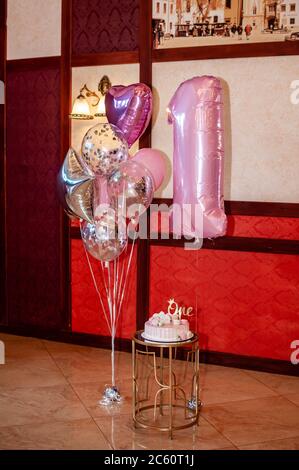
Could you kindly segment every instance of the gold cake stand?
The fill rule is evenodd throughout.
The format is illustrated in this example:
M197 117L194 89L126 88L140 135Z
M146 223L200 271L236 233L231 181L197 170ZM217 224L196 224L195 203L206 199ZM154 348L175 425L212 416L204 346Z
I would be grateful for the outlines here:
M165 342L152 342L143 338L143 331L137 331L132 339L133 383L133 418L135 426L168 432L172 440L174 431L184 429L198 424L201 402L199 398L199 339L196 334L189 340L171 343Z

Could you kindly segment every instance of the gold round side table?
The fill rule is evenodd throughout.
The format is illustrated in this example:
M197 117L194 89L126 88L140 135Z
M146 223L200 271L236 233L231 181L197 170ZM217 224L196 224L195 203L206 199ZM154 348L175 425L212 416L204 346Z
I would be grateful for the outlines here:
M172 440L174 431L187 428L198 424L201 402L199 398L199 337L195 334L190 340L172 343L149 341L143 338L143 331L136 332L132 339L133 383L133 418L135 426L168 432Z

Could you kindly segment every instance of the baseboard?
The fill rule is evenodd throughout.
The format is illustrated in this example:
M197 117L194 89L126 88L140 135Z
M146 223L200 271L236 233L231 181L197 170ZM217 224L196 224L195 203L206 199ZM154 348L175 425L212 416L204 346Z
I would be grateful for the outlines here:
M227 367L233 367L242 369L259 371L284 375L299 376L299 365L297 366L288 361L266 358L238 355L229 353L213 351L200 351L200 362ZM101 336L89 334L65 331L59 332L46 330L34 327L11 327L0 325L0 332L9 334L42 339L99 348L110 349L111 345L111 338L106 336ZM131 340L127 338L115 338L115 348L120 351L131 352Z

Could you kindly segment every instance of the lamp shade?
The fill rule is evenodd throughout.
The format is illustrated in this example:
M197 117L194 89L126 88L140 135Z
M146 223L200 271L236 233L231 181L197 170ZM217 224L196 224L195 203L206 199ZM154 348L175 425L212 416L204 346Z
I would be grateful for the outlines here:
M97 106L96 110L95 117L105 117L106 115L105 98L105 96L101 96L101 97Z
M86 98L81 94L76 98L76 99L73 104L72 112L70 115L71 118L74 119L88 120L93 119L93 115L91 114L89 104Z

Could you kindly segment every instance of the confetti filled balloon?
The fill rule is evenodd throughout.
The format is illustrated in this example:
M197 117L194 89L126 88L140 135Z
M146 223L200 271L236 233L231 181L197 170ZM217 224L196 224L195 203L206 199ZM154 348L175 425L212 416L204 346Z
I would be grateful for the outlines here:
M113 172L120 164L128 159L128 145L121 131L113 125L106 123L100 123L90 129L85 136L82 143L82 158L88 168L95 174L102 176L107 176Z
M148 208L152 201L154 193L154 183L153 178L149 170L141 164L131 160L120 165L120 167L114 172L113 172L108 181L108 195L110 196L112 204L120 210L122 214L130 218L132 217L132 212L129 210L135 207L139 215L140 215ZM134 211L134 216L136 215Z
M101 219L94 224L90 224L85 222L81 225L81 236L87 251L95 258L101 261L106 262L112 261L118 258L127 246L127 240L126 231L120 228L118 222L108 214L102 216Z

